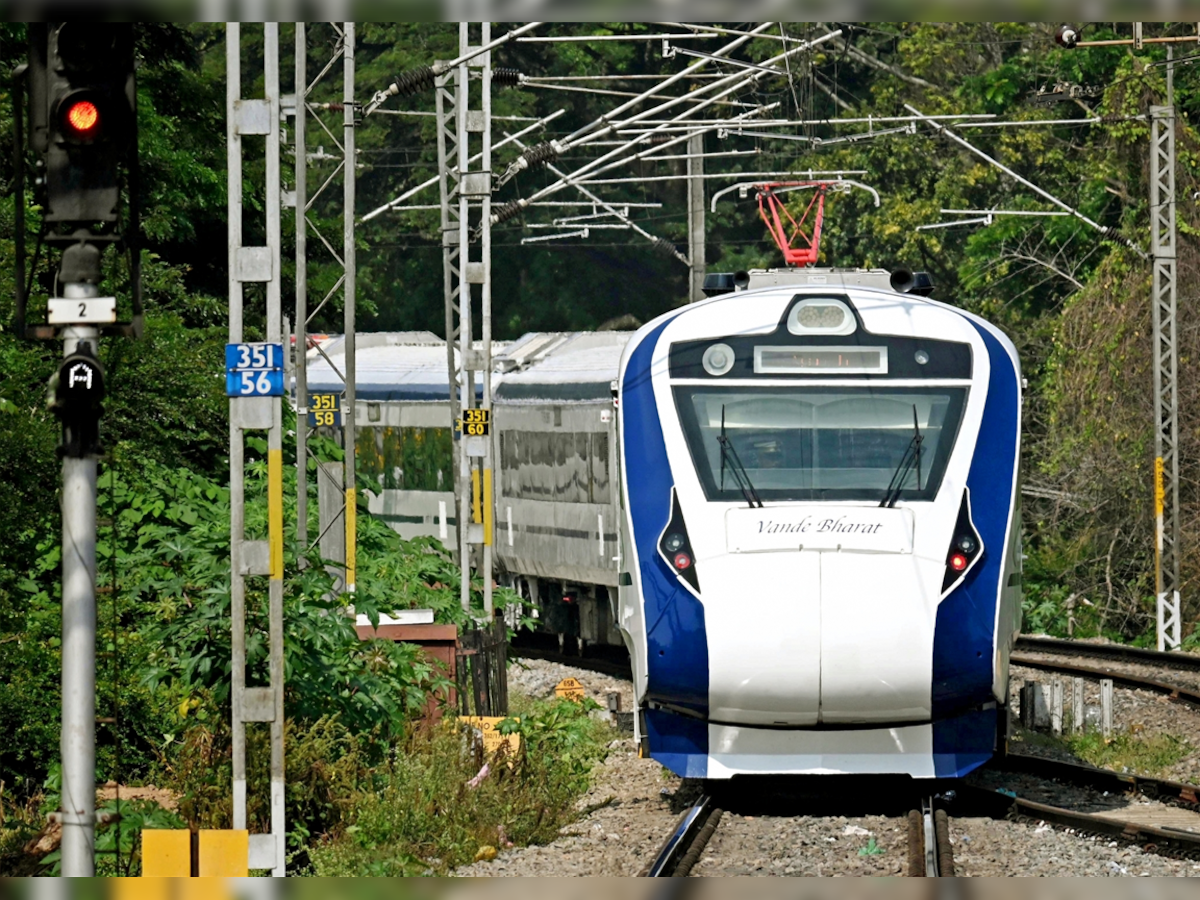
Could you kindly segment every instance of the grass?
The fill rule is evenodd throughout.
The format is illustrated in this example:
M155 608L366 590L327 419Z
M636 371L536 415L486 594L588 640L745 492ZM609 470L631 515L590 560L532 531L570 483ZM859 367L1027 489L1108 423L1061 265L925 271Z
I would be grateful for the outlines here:
M368 780L348 801L344 829L309 846L307 874L322 876L400 876L443 874L456 867L494 856L497 848L546 843L556 838L562 827L577 818L576 801L589 787L593 768L604 756L613 730L587 716L594 703L580 705L568 701L532 702L513 697L514 716L505 727L522 734L522 749L510 766L504 759L486 759L451 717L434 728L412 734L387 764L374 770ZM474 788L467 783L478 776L485 762L489 771Z
M1062 741L1078 758L1092 765L1115 771L1153 776L1159 775L1189 755L1193 748L1185 739L1171 734L1157 734L1145 735L1125 733L1117 734L1107 740L1095 731L1085 733L1064 735Z

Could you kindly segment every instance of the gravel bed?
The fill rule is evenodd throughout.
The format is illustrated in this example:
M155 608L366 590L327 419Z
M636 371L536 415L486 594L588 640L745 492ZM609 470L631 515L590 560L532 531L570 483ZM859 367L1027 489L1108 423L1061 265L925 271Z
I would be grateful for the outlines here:
M1186 704L1170 700L1164 695L1147 691L1114 686L1113 708L1114 730L1144 735L1169 734L1185 739L1191 751L1175 764L1162 771L1141 773L1188 783L1200 783L1200 711ZM1019 708L1019 691L1025 681L1036 681L1048 686L1054 677L1051 673L1015 666L1010 668L1010 708L1015 716ZM1078 760L1063 746L1047 741L1030 740L1023 741L1019 732L1013 746L1014 751L1067 760ZM1085 704L1098 706L1100 702L1099 682L1084 680ZM1064 711L1070 713L1072 679L1064 678Z
M476 862L453 873L462 876L635 876L657 850L681 812L684 797L676 797L682 781L651 759L638 759L633 739L613 741L607 760L596 769L593 785L578 804L581 811L597 804L604 804L562 830L562 836L549 845L503 850L492 862Z
M577 679L583 686L587 695L597 702L601 707L607 709L607 692L616 690L620 695L620 710L629 711L634 708L632 683L627 680L546 660L521 658L509 662L508 671L508 681L510 686L535 699L542 699L552 697L559 682L569 677Z
M726 814L692 874L698 876L756 875L775 876L900 876L907 870L907 824L902 818L876 816L852 817L745 817ZM983 818L951 818L950 828L957 875L973 877L1026 875L1047 876L1200 876L1200 863L1157 856L1130 845L1066 833L1042 824L1001 821Z

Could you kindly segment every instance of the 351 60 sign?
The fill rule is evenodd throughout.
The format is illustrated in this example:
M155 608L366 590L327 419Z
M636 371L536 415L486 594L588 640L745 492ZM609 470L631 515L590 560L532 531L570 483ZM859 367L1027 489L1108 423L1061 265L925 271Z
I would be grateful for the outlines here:
M490 432L490 409L482 408L470 408L462 410L461 429L462 434L468 436L487 436Z

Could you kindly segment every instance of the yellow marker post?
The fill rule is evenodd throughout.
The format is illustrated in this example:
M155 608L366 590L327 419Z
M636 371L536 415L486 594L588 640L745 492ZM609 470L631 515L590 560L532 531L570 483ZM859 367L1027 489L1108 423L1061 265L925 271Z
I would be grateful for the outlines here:
M199 876L204 877L248 877L249 842L247 830L200 830L199 835Z
M471 473L472 483L472 522L476 524L482 523L483 519L481 508L481 496L480 473L477 468L472 467Z
M1155 529L1156 533L1155 554L1156 595L1161 595L1164 589L1163 585L1161 560L1164 538L1164 508L1165 504L1164 465L1162 457L1156 457L1154 463L1154 485Z
M347 592L351 593L355 592L356 576L356 492L353 486L346 487L345 514L345 524L346 528L345 541L346 581Z
M142 877L147 878L189 877L191 873L191 833L187 830L146 829L142 831ZM158 895L152 892L144 895L148 898Z
M173 894L174 880L159 876L149 876L143 876L139 878L131 877L118 877L111 880L110 900L175 900Z
M282 450L272 448L268 453L268 515L270 579L282 580L284 572L283 555L283 493Z
M229 883L225 877L204 877L180 882L176 885L177 891L172 900L232 900L232 896Z
M493 518L492 481L493 470L487 467L483 471L483 508L484 546L492 546Z

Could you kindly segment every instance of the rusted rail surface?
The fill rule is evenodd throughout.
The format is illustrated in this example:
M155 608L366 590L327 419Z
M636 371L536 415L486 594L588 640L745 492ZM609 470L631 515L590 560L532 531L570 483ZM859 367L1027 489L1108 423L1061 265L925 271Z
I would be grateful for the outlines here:
M1054 638L1022 636L1017 638L1014 650L1073 656L1081 656L1195 671L1200 671L1200 654L1177 652L1164 652L1118 644L1100 644Z

